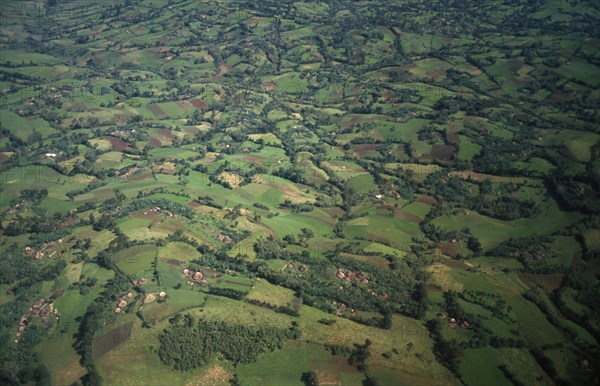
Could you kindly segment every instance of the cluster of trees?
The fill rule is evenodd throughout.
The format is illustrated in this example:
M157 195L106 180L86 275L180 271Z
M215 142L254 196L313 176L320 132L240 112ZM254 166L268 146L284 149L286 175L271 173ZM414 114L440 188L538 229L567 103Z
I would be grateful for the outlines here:
M296 317L300 315L300 311L302 303L302 299L295 297L293 301L288 303L284 306L280 306L274 305L270 303L256 299L245 299L246 302L252 304L271 309L276 312L285 314Z
M468 183L457 177L452 177L448 178L446 174L440 171L429 175L425 181L425 188L430 194L434 195L440 200L454 207L461 207L479 212L487 216L509 221L520 218L533 216L538 210L538 206L534 201L519 199L506 195L497 196L491 194L495 192L498 193L508 188L502 186L496 187L491 182L486 180L481 182L472 181ZM478 193L473 193L474 190L478 190ZM478 184L479 189L475 189Z
M551 238L547 236L532 235L532 236L520 238L511 238L501 243L487 251L487 255L494 256L513 257L520 261L524 266L523 271L530 273L534 273L547 274L556 272L562 269L559 265L549 264L548 262L557 257L556 251L551 246Z
M162 211L166 211L183 216L191 220L195 215L193 208L185 205L180 204L170 200L165 199L151 198L145 198L143 199L135 200L126 208L121 212L121 216L127 215L128 213L140 210L146 208L159 207Z
M2 252L0 262L0 284L16 284L16 291L24 291L29 287L39 282L46 280L52 280L59 276L67 265L67 262L63 260L45 260L36 264L33 257L23 255L20 244L1 245Z
M495 317L510 320L511 316L512 307L507 304L501 296L482 291L466 290L457 294L462 299L471 303L477 304L493 313Z
M171 325L163 331L159 338L160 345L158 353L162 362L180 371L187 371L192 370L209 362L215 355L219 354L236 364L255 362L261 353L281 348L284 342L289 339L298 339L302 336L299 326L294 323L288 329L264 324L255 326L229 323L222 321L201 320L196 323L190 315L182 316L178 314L170 320Z
M218 209L223 209L223 206L219 204L211 197L207 195L203 196L199 196L196 200L196 202L200 203L200 204L212 207Z
M312 204L307 202L303 203L293 203L291 200L287 199L280 205L280 207L289 209L294 213L310 212L314 209Z
M547 179L549 191L557 200L560 205L566 209L583 211L584 213L595 214L600 214L600 200L597 193L600 186L600 178L590 169L589 173L576 176L567 175L560 166L555 172L550 175Z
M66 196L71 200L73 200L76 196L87 193L94 190L99 188L107 184L108 182L101 179L99 180L95 180L91 182L84 188L75 189L70 191L66 193Z
M565 284L578 291L575 299L589 308L591 312L588 316L591 318L600 319L600 305L597 300L600 295L600 287L598 284L598 278L587 264L579 264L572 267L567 273L565 280Z
M114 305L122 294L129 290L131 286L131 282L128 277L117 271L114 277L107 282L105 289L101 294L87 309L80 323L78 332L75 335L76 341L74 346L81 358L80 362L82 366L86 368L88 372L83 378L84 384L99 384L101 379L97 371L94 359L93 350L93 343L97 332L101 330L104 325L104 321L111 315Z
M434 340L433 352L437 360L452 371L454 373L458 375L458 365L463 352L463 349L456 339L452 339L448 340L443 337L442 328L442 322L438 319L430 319L426 325L430 333Z
M17 329L20 318L27 310L32 300L26 295L22 294L13 300L0 305L0 323L3 327L0 331L0 361L3 365L0 369L0 383L4 385L20 385L24 384L51 385L51 378L48 369L41 363L34 348L47 334L46 330L42 325L32 324L25 330L19 340L18 344L14 343L14 334Z

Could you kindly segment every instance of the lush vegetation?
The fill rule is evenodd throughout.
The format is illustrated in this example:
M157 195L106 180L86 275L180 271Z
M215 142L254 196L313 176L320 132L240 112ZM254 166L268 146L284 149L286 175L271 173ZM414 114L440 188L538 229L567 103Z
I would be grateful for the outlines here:
M484 375L491 385L593 384L599 376L600 174L600 66L598 6L592 1L550 0L516 1L249 1L37 0L1 3L0 10L0 373L1 384L136 384L143 378L162 384L479 384Z

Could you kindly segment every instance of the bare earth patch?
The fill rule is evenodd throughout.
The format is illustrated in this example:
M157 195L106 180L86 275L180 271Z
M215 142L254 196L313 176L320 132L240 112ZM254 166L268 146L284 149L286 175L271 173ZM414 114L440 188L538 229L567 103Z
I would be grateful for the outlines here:
M419 195L416 201L422 203L423 203L434 206L437 205L438 202L437 201L434 197L426 195Z
M186 382L186 386L200 385L211 386L216 386L220 385L229 384L229 381L232 377L232 373L219 365L215 365L215 366L207 370L202 374L196 377L191 379Z
M428 158L436 159L446 161L450 161L455 159L456 149L453 145L441 145L437 144L432 146L431 152Z
M108 136L104 138L104 139L108 140L111 144L114 150L121 152L122 151L130 147L130 144L119 138Z

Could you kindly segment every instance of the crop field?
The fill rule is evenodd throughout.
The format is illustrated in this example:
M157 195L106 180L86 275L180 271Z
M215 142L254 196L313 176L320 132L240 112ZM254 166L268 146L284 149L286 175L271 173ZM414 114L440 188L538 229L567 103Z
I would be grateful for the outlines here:
M141 381L158 385L589 385L600 379L598 282L600 277L600 51L598 6L590 1L541 0L536 2L492 1L247 1L48 0L0 2L0 378L7 384L139 385Z

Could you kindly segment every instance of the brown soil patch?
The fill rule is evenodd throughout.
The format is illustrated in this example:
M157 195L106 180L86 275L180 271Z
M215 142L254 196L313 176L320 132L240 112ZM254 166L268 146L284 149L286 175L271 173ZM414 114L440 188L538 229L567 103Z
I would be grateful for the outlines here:
M77 234L76 237L79 240L83 240L87 238L92 238L92 239L98 235L98 232L91 230L87 230L89 231L83 231Z
M460 138L456 132L456 130L455 128L451 128L447 134L447 137L448 141L453 143L458 144L460 143Z
M196 108L199 109L205 109L206 107L206 103L203 101L196 99L192 99L188 101Z
M165 261L169 264L177 266L179 266L183 263L179 260L173 259L162 259Z
M353 156L358 157L362 157L370 153L375 152L378 147L382 145L379 144L361 144L353 146Z
M574 100L576 98L575 95L568 93L559 91L555 93L548 98L548 101L552 103L560 103L562 102Z
M273 82L266 82L261 84L261 88L266 91L271 91L275 90L278 86L277 83Z
M192 378L187 381L185 385L187 386L200 385L212 386L221 385L228 383L232 376L231 372L219 365L216 365L212 368L207 370L200 375Z
M455 245L446 243L444 243L439 245L439 250L440 248L441 253L447 256L453 257L453 258L457 256L459 251L458 252L458 248Z
M148 140L149 145L155 147L160 147L162 146L162 142L158 139L155 137L150 137Z
M132 177L129 177L123 181L126 183L129 182L137 182L142 181L146 179L151 179L152 177L153 176L149 173L145 173L141 174L136 174L136 175Z
M166 174L167 175L172 175L175 173L175 169L166 168L162 166L157 166L153 168L154 173Z
M552 274L548 275L538 274L520 274L524 281L534 283L542 287L549 294L556 289L560 287L563 279L563 274Z
M190 103L187 101L178 101L178 106L183 109L183 110L187 112L191 107L191 103Z
M426 72L426 75L433 78L445 77L447 74L445 70L440 69L438 70L437 70Z
M434 159L446 161L451 161L455 159L456 152L456 148L451 145L436 145L438 144L432 146L432 149L429 157Z
M172 135L171 130L163 128L159 129L158 129L157 133L159 133L157 134L166 138L172 138Z
M201 204L194 200L195 201L191 201L186 204L188 205L195 208L203 206Z
M114 150L119 151L119 152L130 147L130 144L119 138L108 136L103 138L107 140L111 143L111 144Z
M416 215L404 212L400 209L396 209L394 213L394 217L405 221L414 222L418 223L422 221L422 219Z
M158 105L154 104L150 104L146 106L155 116L155 117L160 119L166 117L166 115L162 109Z
M338 356L332 356L325 363L315 360L309 360L310 368L314 368L320 385L342 385L342 383L340 375L346 373L355 373L356 369L348 363L346 358Z
M437 205L438 202L437 201L434 197L426 195L419 195L416 201L422 203L423 203L434 206Z
M247 161L251 163L256 166L265 166L264 163L265 159L262 157L255 155L245 155L244 158Z

